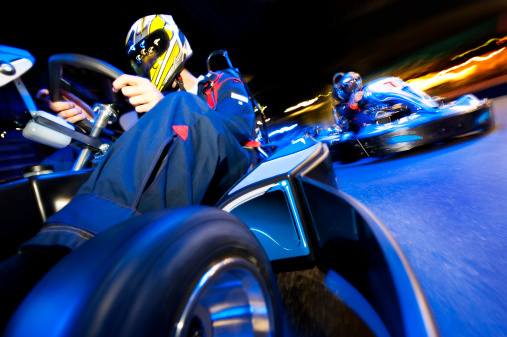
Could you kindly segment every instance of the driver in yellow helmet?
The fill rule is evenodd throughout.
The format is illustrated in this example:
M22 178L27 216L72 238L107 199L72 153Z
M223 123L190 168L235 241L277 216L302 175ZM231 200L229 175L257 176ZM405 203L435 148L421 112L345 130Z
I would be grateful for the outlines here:
M21 246L19 253L0 264L0 279L13 281L2 286L9 291L0 292L3 305L13 310L17 303L52 265L68 252L84 243L103 231L135 215L165 208L201 204L213 206L227 190L247 172L250 157L242 145L253 136L255 117L246 89L235 70L229 69L196 77L184 67L192 52L189 43L169 15L150 15L135 22L127 36L127 53L137 75L122 75L113 84L113 91L121 91L142 116L112 144L99 165L69 204L49 218L37 235ZM52 107L69 120L74 121L85 118L79 101L69 102L50 102ZM14 269L17 276L12 278Z
M128 75L121 75L113 84L113 91L117 93L120 89L138 113L144 113L148 111L164 97L163 91L169 86L169 90L176 88L184 90L183 83L184 78L188 88L195 86L198 81L185 67L193 52L188 41L178 28L171 15L151 15L142 18L135 22L127 35L126 44L127 54L133 69L138 76ZM63 92L64 101L50 102L48 89L41 89L37 94L38 98L48 103L50 108L71 123L75 123L86 118L91 120L95 117L91 108L80 99L68 92Z

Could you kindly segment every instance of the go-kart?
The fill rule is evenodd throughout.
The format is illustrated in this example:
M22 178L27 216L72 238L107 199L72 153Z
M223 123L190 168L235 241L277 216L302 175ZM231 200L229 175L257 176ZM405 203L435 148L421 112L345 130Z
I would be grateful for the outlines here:
M340 303L352 311L373 336L438 336L438 329L422 290L401 250L384 226L358 201L341 191L334 173L328 146L311 138L303 137L268 150L222 198L215 207L197 206L165 210L137 216L98 235L67 255L42 278L17 309L4 332L5 336L223 336L288 336L290 328L297 335L336 335L343 311L337 312L331 303ZM68 202L94 168L34 175L0 185L1 204L0 209L3 219L0 249L2 259L16 252L18 246L36 233L46 218ZM305 301L305 293L291 291L277 282L287 274L315 270L321 277L322 302ZM30 55L22 51L0 49L3 63L16 68L19 60ZM318 308L318 320L323 327L316 327L316 321L305 321L305 305ZM84 67L101 69L109 65L99 60L80 56L72 59L86 60ZM75 136L64 129L65 136ZM50 130L54 124L44 122Z
M479 100L473 93L465 95L451 102L445 103L443 99L438 97L431 97L423 91L397 77L384 77L372 81L364 86L363 91L362 107L356 115L357 132L345 131L337 126L327 128L309 127L305 132L318 140L327 144L335 161L352 161L367 157L381 157L391 154L409 150L416 147L441 142L452 138L490 129L494 124L493 114L491 110L490 101L486 99Z

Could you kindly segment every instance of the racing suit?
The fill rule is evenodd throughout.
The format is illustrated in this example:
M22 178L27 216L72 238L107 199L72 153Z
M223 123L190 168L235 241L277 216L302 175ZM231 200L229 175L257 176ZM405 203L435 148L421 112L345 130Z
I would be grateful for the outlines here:
M70 251L101 232L135 215L163 208L200 204L213 205L241 177L247 172L250 157L242 145L252 137L255 118L253 109L244 86L233 70L208 74L198 85L197 94L186 92L170 93L141 118L112 145L99 165L67 206L48 218L40 232L20 248L20 253L0 262L0 297L3 313L0 317L1 332L19 303L48 270Z
M199 82L196 95L186 92L170 93L141 118L112 145L99 165L71 201L60 211L48 218L40 232L33 238L23 245L22 249L31 245L62 246L72 249L110 227L135 215L165 208L200 204L213 205L241 177L246 173L249 163L249 157L242 145L252 138L255 118L254 111L245 88L232 69L223 72L209 73Z

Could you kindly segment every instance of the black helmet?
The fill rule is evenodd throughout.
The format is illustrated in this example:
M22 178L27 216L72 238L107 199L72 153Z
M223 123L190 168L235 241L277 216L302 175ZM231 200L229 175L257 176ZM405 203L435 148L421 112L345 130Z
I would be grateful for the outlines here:
M136 21L132 26L126 38L126 49L132 66L135 72L139 75L148 78L161 91L171 84L179 74L192 54L192 50L187 40L178 28L171 15L156 14L143 17Z

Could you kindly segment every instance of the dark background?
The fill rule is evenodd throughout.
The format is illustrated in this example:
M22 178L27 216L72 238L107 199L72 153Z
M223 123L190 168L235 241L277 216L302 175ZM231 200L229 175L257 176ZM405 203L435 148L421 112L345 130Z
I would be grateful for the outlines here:
M295 121L301 126L333 120L329 95L333 75L337 72L356 71L362 75L364 83L378 77L392 75L406 80L433 71L439 71L451 65L450 56L474 48L492 38L498 39L507 35L507 0L360 0L356 1L330 0L175 0L160 2L100 2L41 2L30 5L20 1L11 1L3 5L0 23L0 44L23 49L31 53L37 59L32 69L21 77L32 95L39 89L48 87L47 62L51 55L63 53L80 53L103 60L128 73L132 73L125 52L124 42L131 25L141 17L153 14L171 14L195 51L188 67L196 75L206 73L206 59L212 51L220 49L227 50L234 66L239 68L269 120L268 129L275 130L280 126ZM11 84L0 88L0 182L20 178L24 168L39 163L55 149L25 139L11 122L25 117L25 107ZM507 90L507 62L482 73L475 83L495 79L496 95L503 95ZM313 106L289 113L283 113L288 108L316 97L322 97ZM427 92L432 95L442 95L458 88L442 85ZM457 84L469 92L479 94L480 87L461 81ZM488 51L480 49L475 54L482 55ZM40 110L48 110L36 100Z
M132 6L128 5L86 2L80 5L68 3L64 6L43 4L17 6L1 20L0 43L28 50L36 57L36 65L29 75L30 87L40 85L37 78L44 75L48 56L59 53L81 53L104 60L126 72L131 72L124 50L125 37L131 25L142 16L160 13L172 15L179 27L187 37L195 53L189 66L197 75L206 71L206 57L215 49L227 49L234 65L240 69L258 100L267 107L266 114L277 115L287 107L300 101L312 98L330 83L335 72L354 70L366 76L397 64L419 50L499 18L507 9L507 0L447 0L443 1L369 0L348 1L336 0L316 0L310 1L286 0L176 0ZM482 28L473 38L484 39L485 33L499 28ZM477 42L470 38L468 42L472 45Z

